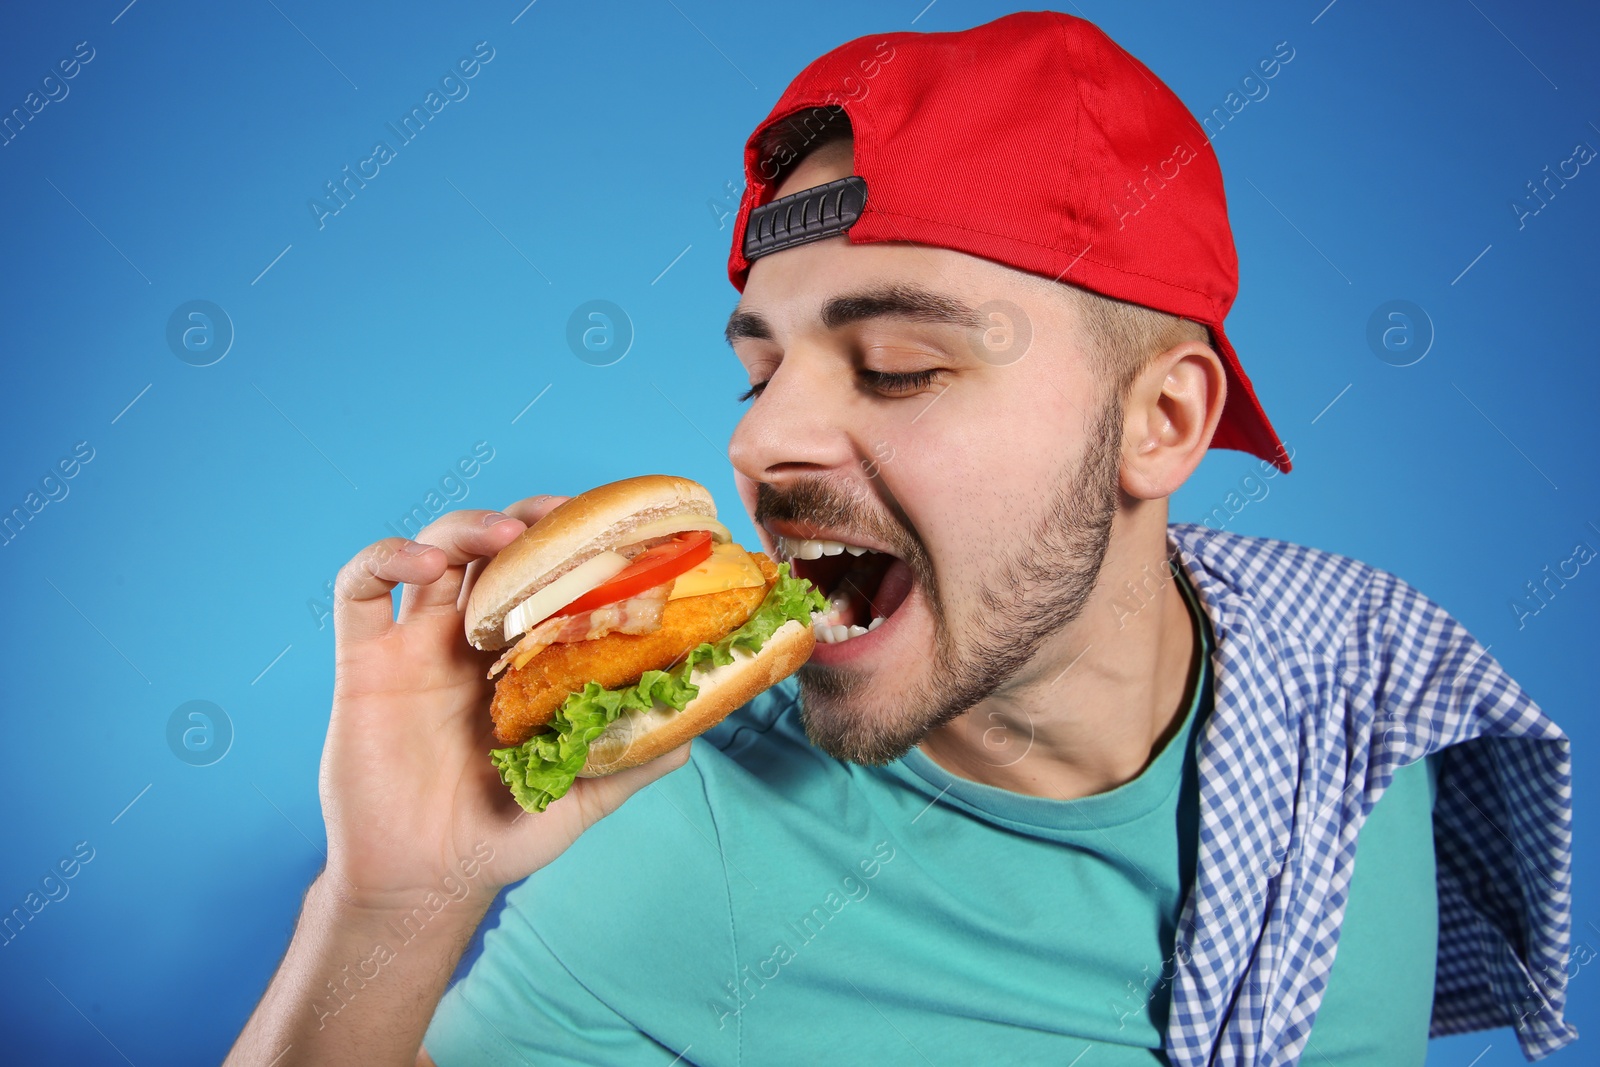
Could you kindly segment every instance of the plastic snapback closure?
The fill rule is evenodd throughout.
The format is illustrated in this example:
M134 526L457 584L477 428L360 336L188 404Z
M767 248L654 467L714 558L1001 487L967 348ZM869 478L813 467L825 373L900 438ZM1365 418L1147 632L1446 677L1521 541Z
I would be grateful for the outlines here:
M858 175L851 175L831 182L783 197L752 210L747 223L744 244L744 259L752 261L759 257L794 246L845 232L858 220L864 208L867 192L866 180Z

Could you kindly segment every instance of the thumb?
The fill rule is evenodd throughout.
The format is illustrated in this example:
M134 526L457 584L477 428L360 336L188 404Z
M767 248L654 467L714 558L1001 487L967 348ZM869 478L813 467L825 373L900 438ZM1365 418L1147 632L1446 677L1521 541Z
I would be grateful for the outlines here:
M551 804L547 812L531 817L532 827L526 832L535 852L542 852L553 844L558 854L596 823L616 810L631 796L687 762L691 744L687 742L677 748L644 764L613 774L596 778L578 778L565 796Z
M648 762L617 773L597 778L579 779L572 792L582 791L578 806L582 821L582 829L586 829L618 808L631 796L687 763L692 742L686 742L679 747Z

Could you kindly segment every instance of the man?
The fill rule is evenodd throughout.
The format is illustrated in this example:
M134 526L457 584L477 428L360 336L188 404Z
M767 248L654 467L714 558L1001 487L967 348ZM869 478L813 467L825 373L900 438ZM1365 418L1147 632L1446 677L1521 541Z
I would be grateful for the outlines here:
M809 664L682 752L611 778L586 780L542 815L522 819L488 765L481 663L462 640L458 606L470 561L495 553L557 498L443 517L413 542L379 541L346 565L337 584L338 678L321 779L330 848L286 958L229 1062L336 1063L1073 1063L1422 1063L1429 1034L1511 1024L1530 1058L1577 1036L1561 1018L1571 882L1568 742L1458 623L1396 577L1324 551L1168 523L1167 501L1213 445L1250 450L1273 475L1292 466L1221 327L1237 283L1219 171L1203 133L1169 90L1086 21L1035 11L954 34L890 34L844 44L802 71L750 139L729 275L743 293L726 333L752 384L730 450L742 496L770 553L840 561L816 570L835 607ZM533 873L512 891L471 972L445 994L446 981L498 888ZM874 548L900 561L878 576L852 572L840 546ZM398 621L387 594L405 584Z

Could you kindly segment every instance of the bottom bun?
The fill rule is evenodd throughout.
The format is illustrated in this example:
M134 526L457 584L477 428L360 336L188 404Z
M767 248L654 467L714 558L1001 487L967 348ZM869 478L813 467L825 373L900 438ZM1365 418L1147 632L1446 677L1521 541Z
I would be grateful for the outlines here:
M735 648L733 662L720 666L695 668L689 678L700 691L680 712L659 703L651 710L627 712L590 743L589 755L579 777L600 777L656 759L710 729L743 704L795 672L810 657L816 641L811 626L791 619L769 636L757 653Z

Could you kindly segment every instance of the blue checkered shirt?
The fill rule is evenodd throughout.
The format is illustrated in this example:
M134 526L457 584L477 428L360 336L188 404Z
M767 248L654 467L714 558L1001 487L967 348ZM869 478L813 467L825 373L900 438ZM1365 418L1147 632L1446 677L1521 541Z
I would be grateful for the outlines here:
M1526 1058L1539 1059L1578 1037L1563 1017L1570 924L1571 834L1570 743L1477 641L1443 609L1396 576L1349 558L1276 540L1225 533L1194 524L1172 524L1168 541L1203 603L1215 633L1213 710L1197 742L1201 836L1195 879L1179 919L1166 1051L1175 1066L1294 1064L1305 1046L1334 960L1360 826L1399 768L1442 749L1434 817L1440 930L1431 1036L1513 1025Z

